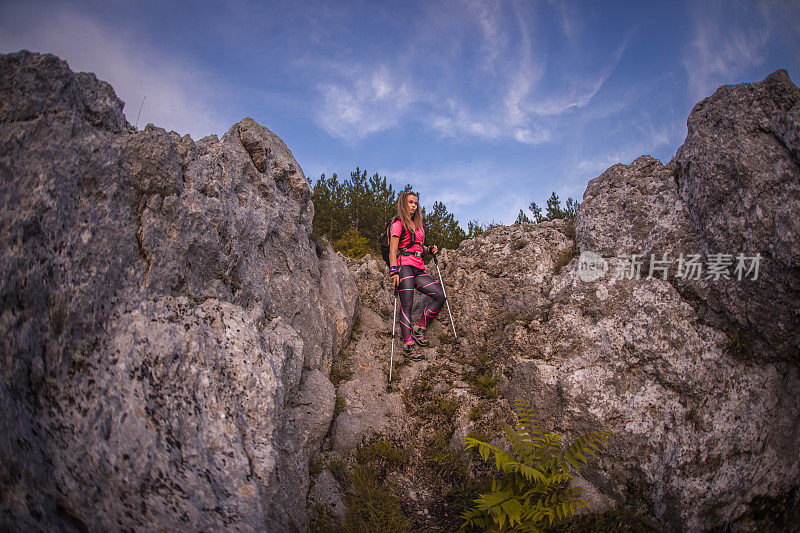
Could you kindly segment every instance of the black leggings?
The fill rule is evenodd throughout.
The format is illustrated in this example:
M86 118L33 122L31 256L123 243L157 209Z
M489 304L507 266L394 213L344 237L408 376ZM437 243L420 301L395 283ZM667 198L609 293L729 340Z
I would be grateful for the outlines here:
M400 307L400 330L404 342L409 342L411 338L411 312L413 304L414 290L418 290L426 295L430 296L434 299L427 303L416 325L426 327L431 319L438 313L445 301L445 295L439 284L423 270L409 265L402 265L400 269L399 295Z

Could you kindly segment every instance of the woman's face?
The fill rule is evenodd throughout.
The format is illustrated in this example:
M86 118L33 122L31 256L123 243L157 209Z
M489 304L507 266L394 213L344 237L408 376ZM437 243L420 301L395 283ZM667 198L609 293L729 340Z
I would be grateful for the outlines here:
M418 207L418 200L417 196L413 195L408 195L407 198L407 205L409 212L412 216L415 214Z

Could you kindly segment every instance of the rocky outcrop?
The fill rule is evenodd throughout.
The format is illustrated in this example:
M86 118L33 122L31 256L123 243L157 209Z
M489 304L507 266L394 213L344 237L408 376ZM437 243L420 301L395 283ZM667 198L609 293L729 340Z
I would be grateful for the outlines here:
M509 401L520 397L531 402L547 428L572 436L602 428L613 434L597 464L580 477L596 505L633 507L646 525L665 530L742 529L759 501L795 494L800 483L800 414L798 245L800 198L798 90L781 70L760 83L724 87L694 108L685 144L667 166L649 156L612 167L588 184L577 220L490 227L484 234L440 255L439 263L461 343L454 342L445 307L430 329L425 361L410 363L394 351L393 390L387 390L393 299L383 263L370 258L346 264L327 244L310 238L313 209L309 184L287 147L273 133L249 119L199 141L149 125L141 133L131 128L111 87L89 74L75 74L58 58L23 52L0 57L0 199L0 301L0 523L5 530L166 529L270 531L303 530L308 526L306 504L324 515L341 518L360 496L352 484L394 491L419 528L455 529L480 461L462 451L467 434L502 444L501 423L510 421ZM759 275L735 273L736 254L761 257ZM702 276L678 275L678 263L696 254L704 265ZM728 277L707 275L712 254L729 254ZM640 255L638 275L629 260ZM413 316L425 302L418 296Z
M651 252L658 259L677 259L680 255L699 254L703 259L715 254L728 255L730 279L707 279L704 271L700 279L678 278L675 264L669 279L706 321L748 342L757 356L800 361L800 236L800 157L800 92L781 69L760 82L721 87L714 95L697 104L689 118L687 139L668 166L646 155L629 165L615 165L588 185L576 225L580 251L590 250L602 255L639 254L645 259L643 268L646 275ZM761 258L757 278L743 283L735 273L738 255Z
M761 82L721 87L714 95L696 105L688 121L689 134L674 160L679 194L687 206L689 215L703 253L743 253L750 256L760 254L764 259L757 283L717 283L691 286L723 323L759 340L759 347L779 358L790 358L800 362L800 216L800 92L784 70L778 70Z
M57 57L23 52L0 56L0 171L4 183L0 216L0 281L2 356L0 363L2 522L4 529L168 529L305 530L305 498L309 487L308 458L320 445L334 413L334 389L328 379L332 357L348 340L358 299L355 284L343 261L325 244L310 239L313 210L310 185L287 147L276 135L248 118L235 125L220 139L211 136L198 141L149 125L139 133L128 124L112 88L89 74L75 74Z
M785 495L800 482L797 458L800 453L800 377L797 364L800 330L797 251L800 234L800 170L797 157L799 91L780 70L760 83L725 87L696 106L689 119L689 136L669 166L645 155L629 165L615 165L588 185L575 225L577 252L593 251L606 259L609 271L598 279L582 282L577 257L554 276L548 297L550 304L544 320L522 321L518 345L506 395L531 399L556 427L578 432L602 426L614 433L601 466L603 473L590 478L621 501L636 496L623 486L631 482L652 501L654 515L663 527L697 530L734 524L756 497ZM701 279L678 275L678 255L699 254L704 264L715 253L730 254L729 280L703 271ZM762 255L758 279L752 274L737 278L736 255L751 256ZM640 279L630 275L630 254L643 256ZM651 259L665 260L673 259L665 275Z
M643 526L669 531L746 530L746 521L765 499L790 497L800 483L800 372L798 368L800 294L797 285L800 191L797 153L799 92L781 70L760 83L722 88L692 111L686 143L667 166L649 156L611 167L588 185L576 220L494 227L442 255L439 261L462 344L453 346L445 308L429 332L435 347L424 350L428 360L394 367L394 393L380 393L381 402L347 403L332 426L348 429L331 433L323 446L329 464L332 454L353 460L353 450L375 433L412 444L403 449L409 457L391 481L420 527L452 528L453 494L467 485L446 457L478 472L476 462L463 454L463 437L471 433L501 444L500 422L508 420L509 402L517 397L530 401L547 427L571 437L602 428L612 433L597 466L582 472L597 505L632 509ZM379 380L364 373L364 365L388 367L392 296L380 264L368 259L350 265L365 304L359 315L364 320L343 362L353 370L337 391L348 398ZM704 266L700 277L678 275L678 256L697 255ZM708 274L709 255L731 254L727 278ZM737 254L762 257L759 274L735 272ZM587 251L606 266L586 278ZM404 404L403 420L383 408L399 396ZM637 273L630 260L633 254L642 260ZM416 317L423 298L415 298ZM442 452L442 437L451 451Z

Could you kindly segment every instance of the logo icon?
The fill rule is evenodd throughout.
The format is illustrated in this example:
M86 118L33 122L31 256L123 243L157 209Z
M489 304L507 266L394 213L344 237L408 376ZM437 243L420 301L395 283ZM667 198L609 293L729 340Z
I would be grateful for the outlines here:
M608 272L609 268L608 262L602 256L590 251L584 251L580 254L577 274L581 281L586 282L591 282L601 278Z

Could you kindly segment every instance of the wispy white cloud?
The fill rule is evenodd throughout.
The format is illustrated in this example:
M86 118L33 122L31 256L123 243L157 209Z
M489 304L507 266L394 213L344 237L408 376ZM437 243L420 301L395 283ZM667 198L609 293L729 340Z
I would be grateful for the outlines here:
M399 121L411 108L418 99L407 83L398 81L397 77L392 74L387 66L381 65L370 72L352 68L343 69L347 74L339 80L319 84L318 89L322 99L322 103L317 120L319 125L332 136L347 140L360 140L372 134L397 125Z
M146 97L139 122L140 129L148 122L182 134L189 133L196 139L211 133L221 134L230 126L216 110L218 106L211 94L224 92L203 69L168 51L151 48L132 32L120 32L103 25L88 15L72 9L67 4L47 5L47 16L38 16L44 6L33 3L7 7L1 12L5 22L3 31L0 35L0 49L6 53L26 48L31 51L53 53L68 62L72 70L92 72L113 86L117 94L126 104L124 111L129 122L134 125L142 100ZM10 23L16 19L25 20L24 24Z
M531 25L537 21L534 13L522 14L517 4L512 4L514 11L513 23L519 38L513 41L504 42L504 55L509 58L503 66L503 74L496 85L494 102L502 102L502 105L491 105L486 109L476 109L471 105L448 98L446 106L440 106L430 122L430 126L446 137L472 136L490 139L512 139L519 143L535 145L553 141L554 118L588 106L617 67L634 32L630 31L615 51L610 61L596 74L567 75L565 84L556 90L544 88L541 83L547 66L546 50L540 46L534 55L535 46L531 38ZM510 31L510 21L506 20L506 31ZM571 37L575 37L576 31L571 27Z
M642 155L652 155L654 148L671 145L675 141L670 128L666 125L655 127L649 117L644 117L634 130L638 132L637 139L622 149L614 150L608 153L600 154L590 158L577 161L574 165L572 171L567 173L584 183L587 179L591 179L599 175L612 166L619 163L628 164Z
M560 26L563 33L571 42L575 43L581 28L580 13L576 10L570 10L563 0L549 0L549 4L556 10L559 16Z
M413 168L388 169L385 173L396 183L410 183L421 192L421 203L428 208L436 201L443 202L465 228L470 219L485 222L496 219L497 213L501 214L503 222L508 222L507 214L512 212L508 209L526 195L520 193L519 186L506 181L497 179L497 170L489 160L475 159L474 160ZM519 207L512 211L515 219Z
M688 92L691 99L696 101L707 97L720 85L738 77L751 67L761 64L764 60L764 48L772 33L773 23L769 16L771 2L761 2L761 10L756 9L748 10L747 18L753 17L762 19L759 24L752 24L752 20L747 20L747 25L737 24L737 20L730 16L729 10L742 9L740 5L723 3L713 4L694 4L690 10L690 16L693 30L693 39L684 52L682 62L688 76Z
M557 117L588 107L616 68L626 48L632 32L627 35L608 61L587 71L572 71L555 63L547 42L536 42L534 38L548 21L543 20L539 8L531 4L503 3L496 0L463 0L461 10L448 10L449 18L442 27L440 19L421 20L415 34L422 35L427 46L399 43L395 55L384 55L378 64L363 60L323 66L311 59L302 65L322 78L316 84L319 100L314 121L331 136L354 143L383 131L416 121L444 138L507 141L530 145L553 142ZM472 75L443 65L435 58L437 49L456 64L473 64L483 73ZM542 83L548 69L555 71L564 83L554 83L552 76ZM566 13L564 4L556 3L555 16ZM577 38L576 28L566 28L570 38Z
M502 4L497 0L463 0L467 7L468 11L472 13L478 23L482 33L482 48L485 52L482 62L482 68L487 69L492 69L496 60L503 52L507 45L508 41L507 33L502 26Z

